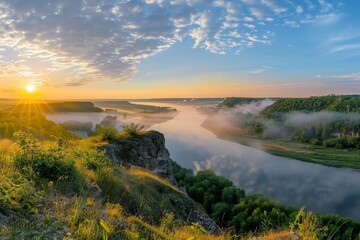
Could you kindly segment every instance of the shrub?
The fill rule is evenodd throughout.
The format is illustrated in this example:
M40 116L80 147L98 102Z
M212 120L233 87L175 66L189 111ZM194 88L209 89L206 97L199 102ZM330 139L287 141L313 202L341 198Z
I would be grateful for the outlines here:
M57 147L47 146L44 144L41 145L28 134L23 132L19 132L14 136L17 138L17 142L21 150L14 155L14 163L16 168L28 178L40 182L44 180L62 182L73 182L72 187L78 187L81 183L81 179L72 161L65 159L65 154L62 148L62 141L58 141Z
M96 171L104 167L111 166L111 160L106 157L103 150L99 152L98 150L84 147L76 147L69 155L76 161L78 161L82 163L87 169L91 170Z
M112 140L117 140L119 138L117 129L110 127L98 125L96 125L96 131L97 135L101 137L101 139L105 141Z
M295 221L292 223L290 225L291 230L297 233L301 238L301 239L308 240L322 239L322 238L326 237L326 233L328 229L327 227L322 227L320 221L317 216L310 211L305 212L304 208L301 208L296 216Z
M8 211L32 211L35 204L40 197L40 192L36 191L33 181L27 179L17 172L9 174L10 173L4 173L0 174L0 183L1 181L0 190L0 212L6 213Z
M130 124L126 124L122 125L123 130L122 130L125 135L130 136L130 137L138 135L140 132L140 131L144 129L144 127L142 124L141 126L137 124L133 123L128 123Z

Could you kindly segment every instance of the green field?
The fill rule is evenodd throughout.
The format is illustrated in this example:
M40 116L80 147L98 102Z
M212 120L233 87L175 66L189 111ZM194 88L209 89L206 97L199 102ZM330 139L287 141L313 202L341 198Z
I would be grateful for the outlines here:
M327 148L322 146L318 146L314 149L309 149L309 145L290 141L286 140L282 140L268 139L246 135L239 135L235 136L231 136L223 137L223 139L259 149L278 156L309 162L316 163L328 166L335 167L340 167L356 169L360 169L360 150L343 150L331 148Z

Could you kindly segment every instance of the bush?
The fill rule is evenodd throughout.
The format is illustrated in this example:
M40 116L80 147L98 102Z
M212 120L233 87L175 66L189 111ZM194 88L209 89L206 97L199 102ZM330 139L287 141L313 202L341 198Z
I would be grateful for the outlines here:
M29 212L33 211L33 207L35 206L38 199L40 199L41 193L36 190L34 182L25 178L17 172L13 173L2 173L0 176L0 183L1 181L0 190L0 212L5 213L8 211L22 211Z
M301 238L301 239L308 240L322 239L326 237L328 228L321 225L319 218L314 214L310 211L305 212L303 207L301 208L296 216L295 221L292 223L290 225L291 230L297 233Z
M119 137L117 129L110 127L98 125L96 125L96 134L101 137L101 139L105 141L112 140L118 140Z
M138 135L141 131L142 129L143 131L144 127L142 124L141 126L137 124L133 123L128 123L130 124L126 124L122 125L123 130L122 131L124 134L130 137L132 137Z
M62 148L62 143L60 140L55 148L51 146L46 147L45 144L40 145L38 142L33 139L31 135L23 132L19 132L14 135L21 150L14 155L14 163L16 168L28 178L40 182L44 180L60 182L68 182L77 183L70 186L75 187L79 187L81 178L75 167L74 162L65 159L65 153Z
M105 168L103 167L111 166L111 160L106 157L103 150L99 152L98 150L84 147L76 147L71 153L70 151L70 156L76 161L78 161L82 163L84 167L85 167L90 170L97 171L100 169Z

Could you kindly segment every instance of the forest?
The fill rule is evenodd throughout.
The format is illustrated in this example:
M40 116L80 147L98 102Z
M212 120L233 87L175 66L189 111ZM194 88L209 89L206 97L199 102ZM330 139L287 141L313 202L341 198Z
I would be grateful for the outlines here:
M360 149L360 97L356 95L352 96L342 96L330 95L326 96L305 98L278 99L272 104L261 111L256 113L252 113L236 112L234 117L229 119L232 123L247 131L249 134L272 139L288 139L303 143L308 143L312 148L321 145L328 147L340 149ZM236 106L245 106L252 103L262 101L258 99L254 100L240 98L240 104L234 105L227 103L232 109ZM236 99L230 99L230 102L237 102Z

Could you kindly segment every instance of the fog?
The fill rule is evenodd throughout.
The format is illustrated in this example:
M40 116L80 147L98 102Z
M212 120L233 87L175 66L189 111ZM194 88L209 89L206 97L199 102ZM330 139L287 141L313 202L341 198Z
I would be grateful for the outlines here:
M271 119L259 116L259 113L267 107L273 104L275 101L268 99L255 101L251 103L238 106L231 108L222 109L211 115L206 121L216 133L219 136L226 135L232 132L234 134L242 132L243 133L248 133L248 129L246 128L246 124L255 120L264 126L263 136L271 138L291 139L293 134L291 129L296 128L310 129L310 128L318 130L335 121L343 120L353 125L360 124L360 114L356 113L322 112L317 112L309 113L297 112L287 113L281 116L281 121Z
M241 113L246 114L250 113L251 114L255 114L260 112L266 108L267 107L273 104L275 101L271 99L267 99L263 100L255 100L249 104L239 105L233 108L231 108L231 112L232 112L235 114Z
M264 137L279 138L291 138L292 135L291 128L314 129L319 130L331 123L336 121L343 120L348 122L354 125L356 124L360 124L360 114L356 113L350 113L328 112L323 111L321 112L307 113L297 112L289 113L284 115L281 123L273 120L265 119L260 120L265 126Z
M93 131L97 124L107 125L115 128L120 131L122 130L122 126L131 123L135 123L144 126L146 130L152 125L168 121L172 119L176 116L177 112L159 113L152 113L146 114L136 113L122 112L118 111L118 112L113 111L113 112L87 113L58 113L46 114L47 119L59 124L71 121L81 123L87 123L91 122L93 125ZM75 132L71 131L82 138L84 134L83 132Z

